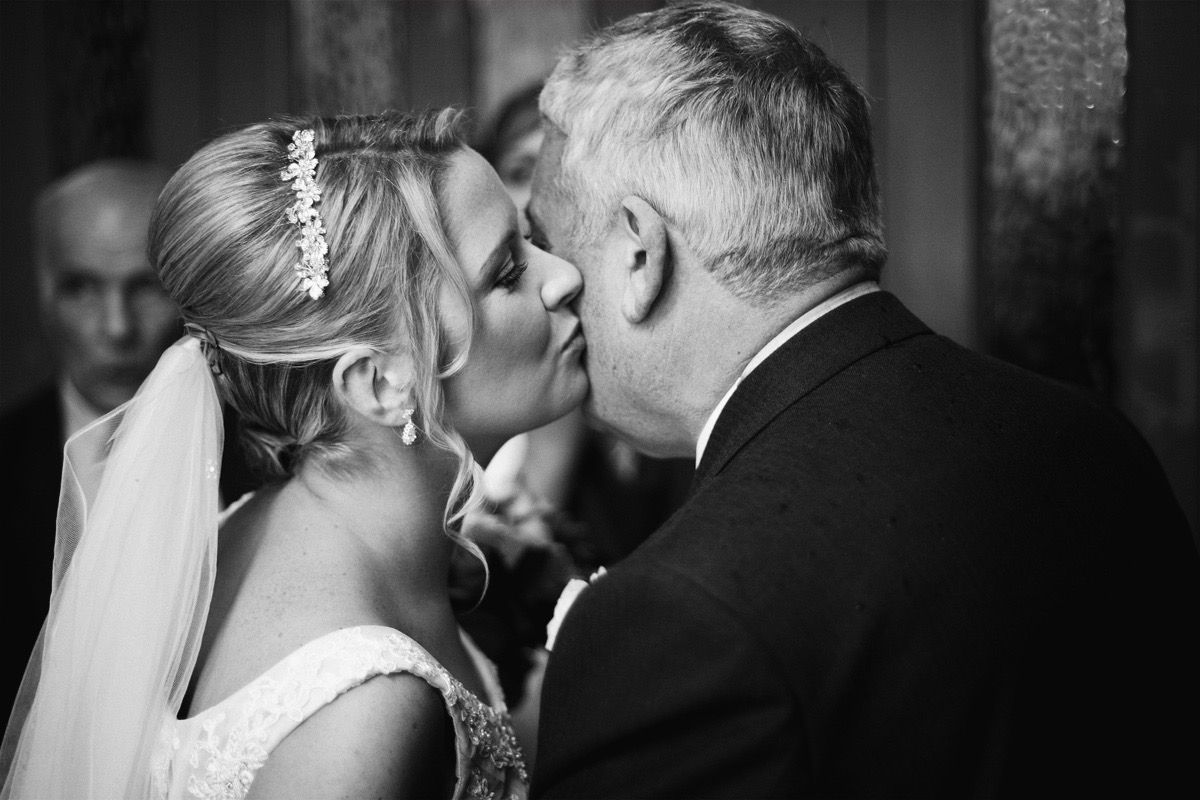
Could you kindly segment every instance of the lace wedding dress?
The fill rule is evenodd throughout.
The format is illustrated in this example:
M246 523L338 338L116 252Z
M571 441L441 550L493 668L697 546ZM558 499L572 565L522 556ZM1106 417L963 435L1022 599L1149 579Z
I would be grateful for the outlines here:
M441 694L453 723L456 745L456 783L452 798L525 799L529 780L505 707L494 667L466 636L463 640L484 678L489 697L486 703L470 692L415 641L397 630L376 625L340 629L307 643L222 702L188 718L169 721L163 729L154 764L154 785L159 797L180 800L187 798L235 800L245 797L256 774L277 744L303 721L344 692L376 676L406 672L421 678Z

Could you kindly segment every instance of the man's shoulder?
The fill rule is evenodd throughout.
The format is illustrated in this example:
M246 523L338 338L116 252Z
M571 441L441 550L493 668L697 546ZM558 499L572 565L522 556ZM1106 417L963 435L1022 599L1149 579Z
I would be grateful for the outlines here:
M960 347L940 336L917 336L872 355L783 409L710 473L700 477L686 503L630 558L644 574L664 564L763 620L791 617L781 606L830 604L845 612L897 590L917 562L930 586L956 587L967 578L962 565L971 563L975 576L994 575L1008 559L1034 558L1069 569L1060 557L1064 548L1077 546L1091 553L1126 540L1138 520L1177 528L1179 513L1155 458L1135 429L1102 398ZM743 591L750 584L770 590Z
M961 456L963 450L989 448L1001 427L1004 439L1031 443L1052 439L1067 428L1079 439L1066 450L1086 449L1090 440L1096 453L1140 449L1139 436L1121 413L1106 397L1088 389L1059 381L967 347L926 329L900 340L890 341L853 361L842 364L818 384L794 393L774 417L746 440L738 455L767 454L787 464L786 451L806 452L806 442L821 441L827 457L835 461L849 449L869 446L868 438L879 444L879 455L889 462L902 462L928 450ZM769 368L780 374L801 372L808 366L804 340L798 340L795 347L778 352ZM763 397L743 400L748 405L781 401Z
M870 431L876 442L885 443L902 458L919 454L921 444L956 438L985 446L986 433L996 420L1022 413L1009 429L1009 435L1035 437L1067 420L1077 429L1085 423L1102 428L1114 428L1114 417L1097 398L963 346L932 331L897 299L886 292L873 292L839 306L797 333L748 375L729 399L711 432L697 474L699 482L724 469L732 459L753 451L772 452L784 464L790 463L789 451L801 452L816 438L838 455L846 446L840 434L846 431Z

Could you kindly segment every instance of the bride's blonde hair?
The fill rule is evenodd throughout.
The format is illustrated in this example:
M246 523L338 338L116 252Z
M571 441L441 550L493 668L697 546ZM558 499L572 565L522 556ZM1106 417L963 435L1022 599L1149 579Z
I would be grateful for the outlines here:
M464 146L461 113L448 109L414 116L397 114L279 119L227 133L201 149L178 170L162 192L151 223L149 253L167 290L181 308L185 321L202 329L214 340L221 394L240 414L251 456L268 478L286 478L302 461L318 461L323 469L349 474L365 467L366 456L346 446L347 411L333 394L331 376L337 358L351 348L368 347L380 352L408 352L413 358L415 421L426 442L455 454L459 467L443 519L452 537L478 554L455 530L480 489L480 472L461 436L443 423L442 379L462 368L467 352L450 345L439 316L440 298L447 289L471 310L470 292L445 234L438 199L451 155ZM300 290L296 273L298 228L286 219L285 210L297 200L290 183L279 176L289 163L287 148L296 130L314 130L320 200L317 207L326 230L330 284L316 301ZM467 342L475 321L468 319Z

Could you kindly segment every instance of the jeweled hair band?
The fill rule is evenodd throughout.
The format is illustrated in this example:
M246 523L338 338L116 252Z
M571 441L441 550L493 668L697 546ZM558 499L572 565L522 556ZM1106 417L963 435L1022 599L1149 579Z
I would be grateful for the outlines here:
M295 191L296 202L285 211L288 221L300 227L300 238L296 245L301 251L301 259L293 266L299 278L299 288L313 299L321 299L328 284L327 244L324 236L326 232L319 214L314 204L320 201L321 191L314 180L318 163L315 153L315 132L311 128L294 132L292 143L287 146L288 157L291 162L281 174L281 180L292 182L291 187Z

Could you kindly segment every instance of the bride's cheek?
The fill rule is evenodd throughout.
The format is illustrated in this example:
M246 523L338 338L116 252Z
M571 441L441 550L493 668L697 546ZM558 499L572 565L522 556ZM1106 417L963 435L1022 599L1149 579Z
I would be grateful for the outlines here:
M535 307L524 308L514 323L513 331L515 340L520 342L526 357L530 361L547 359L553 346L553 332L551 315L539 301Z

